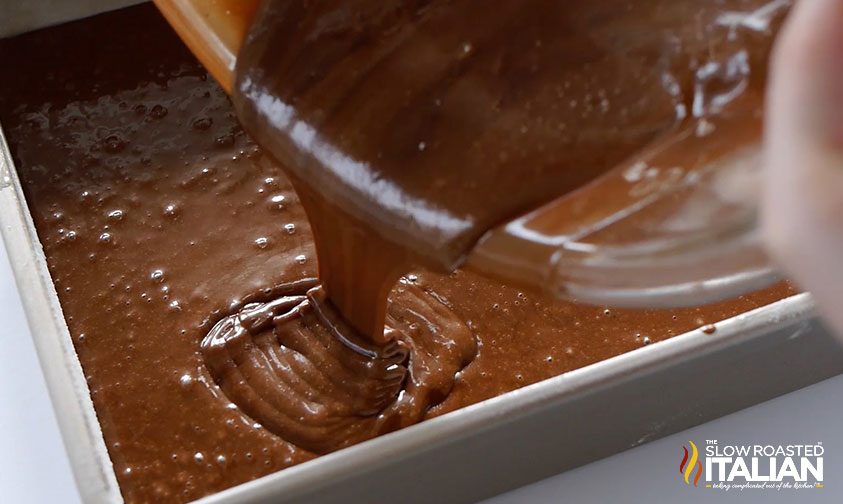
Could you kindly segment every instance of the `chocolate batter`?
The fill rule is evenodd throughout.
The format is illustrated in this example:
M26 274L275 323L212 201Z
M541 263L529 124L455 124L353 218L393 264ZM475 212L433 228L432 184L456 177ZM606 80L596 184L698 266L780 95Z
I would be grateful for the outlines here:
M300 200L280 168L241 130L228 99L189 54L151 7L141 6L0 42L0 60L15 70L15 78L0 81L0 114L75 346L85 373L110 454L126 501L191 500L310 459L318 453L455 409L731 316L793 293L786 285L721 304L671 311L614 310L542 299L464 271L444 275L423 270L403 273L383 314L389 330L377 345L365 339L340 341L321 320L336 314L315 312L327 305L320 290L310 293L314 303L293 321L272 319L298 305L317 275L313 238ZM223 377L228 359L238 359L231 371L255 380L250 388ZM289 417L293 408L308 412L299 424ZM302 397L315 398L316 412L307 410ZM349 257L349 264L368 265L367 258ZM348 422L348 410L361 413L359 421ZM405 354L410 358L408 378L402 370ZM392 398L398 387L406 390L398 402ZM338 335L361 334L341 329Z
M413 348L423 338L400 329L400 319L384 332L384 319L402 303L386 301L397 278L419 264L447 272L458 266L475 241L492 226L582 185L658 140L688 133L687 123L707 124L726 140L715 147L727 153L757 136L767 57L777 27L787 10L787 3L764 0L645 0L632 5L626 0L503 0L479 16L476 2L437 0L411 3L379 0L270 0L262 3L238 57L234 102L245 128L284 166L306 210L317 249L320 286L303 297L261 310L259 329L249 330L251 312L226 321L204 346L212 376L230 398L264 426L301 447L322 452L421 418L416 414L390 410L404 399L422 404L420 412L437 405L416 397L416 388L399 388L406 353L411 384L428 365L413 358L432 353ZM463 357L456 366L444 366L422 380L439 383L446 396L455 376L472 358L474 343L470 338L449 339L447 316L432 312L414 313L416 325L429 326ZM706 153L683 151L664 169L688 167ZM733 21L739 11L758 16L763 29ZM359 388L378 391L366 401ZM682 22L686 14L694 13L694 23ZM605 189L604 200L619 196ZM344 392L326 395L337 386Z
M489 229L578 187L655 141L676 134L690 120L759 110L757 98L765 85L767 56L776 31L791 2L776 0L600 0L502 0L481 12L472 1L272 0L263 2L238 59L235 105L246 128L308 188L364 224L371 233L412 252L412 259L448 270L459 264L472 244ZM688 162L701 154L687 153Z

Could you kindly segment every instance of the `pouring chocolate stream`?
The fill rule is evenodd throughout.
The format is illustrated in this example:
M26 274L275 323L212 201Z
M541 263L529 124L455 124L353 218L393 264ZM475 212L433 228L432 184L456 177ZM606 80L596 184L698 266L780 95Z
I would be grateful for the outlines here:
M778 278L756 238L756 201L751 182L757 175L757 148L767 56L773 39L793 0L750 0L714 7L698 1L675 2L647 1L635 7L648 13L633 23L626 22L628 6L622 2L557 6L541 2L503 3L495 13L483 13L438 39L463 8L427 2L402 7L390 2L374 10L364 3L336 5L325 2L307 7L311 17L327 14L320 38L375 36L380 29L399 31L401 13L412 16L408 46L396 51L397 62L384 82L372 85L358 99L374 112L374 102L405 119L393 135L433 116L453 127L446 139L378 139L371 123L358 135L370 143L389 141L406 151L393 161L409 172L407 165L454 171L458 182L436 196L460 211L461 189L471 196L489 188L477 187L459 163L489 163L486 178L498 177L506 164L514 168L498 187L519 186L521 176L545 177L533 196L486 192L497 219L452 221L452 234L443 233L443 219L419 231L431 199L423 194L414 208L405 187L368 196L364 187L339 184L334 189L359 200L337 197L340 207L374 222L373 226L424 259L450 268L456 263L516 285L582 301L636 307L687 306L726 298L764 286ZM259 2L207 2L159 0L155 3L228 92L235 88L234 67ZM434 107L419 101L411 109L403 102L382 103L381 90L405 84L450 87L452 100ZM297 51L299 75L277 85L293 96L292 82L315 70L319 51L295 38L314 34L288 31L274 34L282 45L277 57ZM297 2L267 2L260 16L298 22ZM349 50L347 62L327 71L341 82L364 70L351 53L366 50L363 46ZM624 155L613 158L584 154L577 159L576 144L585 151L589 138L610 156L619 143L628 142ZM392 170L377 159L354 159L380 179L375 192L385 187L382 169ZM301 128L316 126L300 115L308 112L284 100ZM471 157L471 141L490 144L489 158ZM399 16L393 25L375 26L378 12ZM579 179L560 184L550 172L557 169ZM321 144L346 154L333 138L321 138ZM274 36L266 20L259 31L265 42ZM453 76L436 72L460 72L465 68L488 72ZM496 101L511 91L522 96L512 103ZM520 61L521 66L493 67L492 61ZM572 108L566 115L550 109L568 104ZM428 42L428 54L410 53ZM623 88L617 95L605 95L612 85ZM310 180L320 175L310 169L302 178ZM694 22L684 22L687 12L696 12ZM569 80L599 75L594 82ZM508 25L495 36L494 23ZM561 155L561 164L543 173ZM455 217L454 213L440 212L439 217ZM583 114L596 112L590 123ZM616 131L625 128L626 139Z
M381 349L402 339L384 328L389 290L404 272L416 264L447 272L463 264L509 281L564 295L619 304L696 303L762 286L776 278L752 238L755 211L748 194L735 189L743 175L752 178L768 52L777 26L789 6L789 1L734 1L734 12L699 1L649 0L636 7L651 13L645 24L627 14L627 2L504 1L481 13L473 2L274 1L265 1L255 12L248 34L241 28L253 14L248 7L229 19L199 3L157 2L229 92L244 126L286 169L307 212L318 252L320 284L295 308L298 315L312 309L320 323L293 330L285 326L295 317L273 312L276 339L292 330L305 339L327 328L346 349L327 352L346 370L364 353L355 338L374 346L372 363L385 358ZM282 416L293 406L231 386L230 395L244 394L247 412L318 452L323 433L296 432ZM256 345L226 347L234 364L209 356L218 383L267 383L258 364L244 366ZM242 314L225 326L234 334L208 336L206 356L245 333ZM324 413L322 402L316 419L372 417L370 405ZM370 377L394 385L393 367L403 362L390 353L381 375ZM203 22L217 34L212 50L197 49ZM694 23L675 22L690 7L698 13ZM288 367L279 358L282 381ZM544 204L530 215L506 222ZM463 357L450 375L467 362Z

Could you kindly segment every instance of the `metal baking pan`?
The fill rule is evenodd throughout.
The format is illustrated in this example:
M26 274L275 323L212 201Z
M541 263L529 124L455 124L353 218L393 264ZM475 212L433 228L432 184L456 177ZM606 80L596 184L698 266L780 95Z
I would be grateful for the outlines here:
M372 503L399 500L407 503L470 502L514 488L690 427L833 376L843 372L843 347L817 322L809 295L800 294L719 323L713 335L697 330L552 378L201 499L205 503L256 502ZM0 129L0 225L79 490L84 502L111 503L123 501L92 403L16 172ZM84 2L67 11L65 21L133 2ZM20 31L21 23L5 15L0 20L1 34ZM59 21L52 15L25 24L27 30ZM32 11L50 12L50 0L26 3ZM14 13L17 2L0 0L0 10Z

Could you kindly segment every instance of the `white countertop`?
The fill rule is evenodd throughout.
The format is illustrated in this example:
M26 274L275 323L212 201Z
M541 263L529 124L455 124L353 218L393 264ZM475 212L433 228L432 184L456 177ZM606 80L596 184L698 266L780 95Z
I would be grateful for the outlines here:
M843 503L843 375L816 385L551 478L490 500L487 504L564 502L579 503L653 503L670 502L755 503ZM0 345L4 354L0 371L0 501L19 504L40 503L77 503L79 499L18 295L4 247L0 246ZM825 448L825 489L798 491L731 491L726 493L686 486L676 474L682 446L689 439L721 439L738 443L757 442L780 444L821 441ZM13 406L26 404L25 408Z

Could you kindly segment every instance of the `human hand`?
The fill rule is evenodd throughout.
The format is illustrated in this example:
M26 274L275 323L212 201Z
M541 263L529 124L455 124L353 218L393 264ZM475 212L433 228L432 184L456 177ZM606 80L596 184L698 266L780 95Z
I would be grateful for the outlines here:
M822 314L833 329L843 336L843 0L801 0L796 4L779 38L772 58L771 77L767 98L764 147L765 167L762 206L762 229L770 253L799 285L812 293Z

